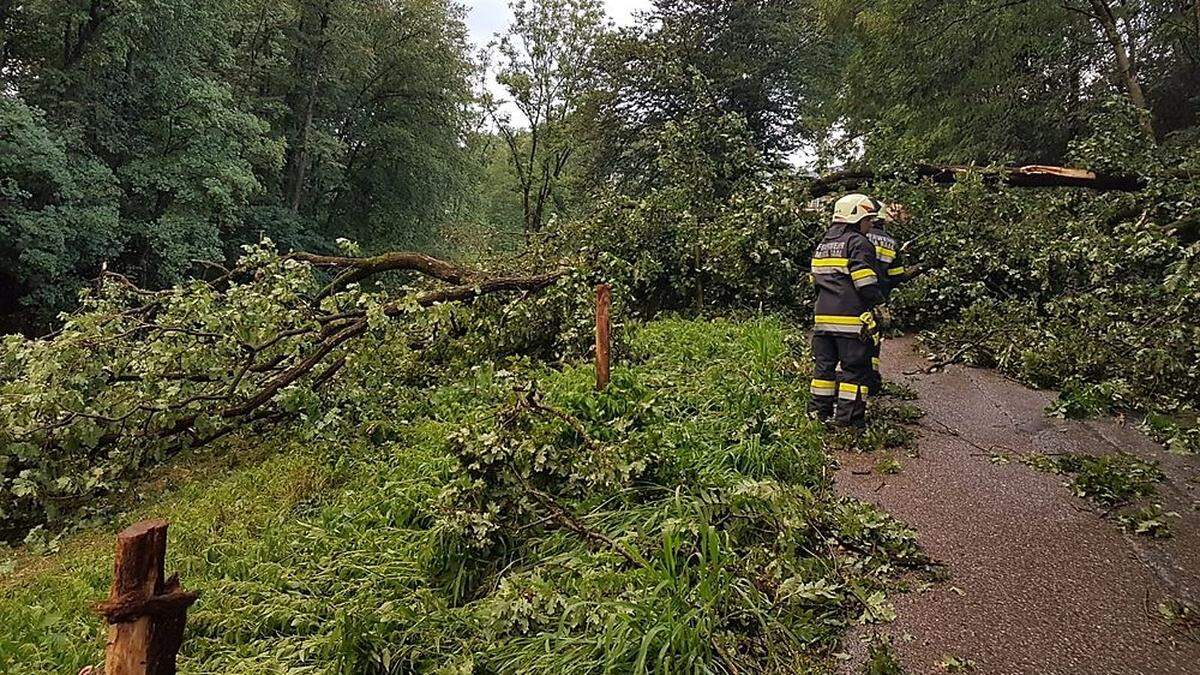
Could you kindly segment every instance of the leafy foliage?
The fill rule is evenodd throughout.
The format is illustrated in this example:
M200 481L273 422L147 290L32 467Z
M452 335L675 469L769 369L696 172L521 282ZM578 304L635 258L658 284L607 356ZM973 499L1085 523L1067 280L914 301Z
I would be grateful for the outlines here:
M1151 504L1131 511L1131 512L1117 515L1117 520L1125 530L1131 534L1146 536L1158 539L1168 538L1172 536L1169 518L1178 518L1179 514L1175 512L1164 512L1160 504Z
M20 101L0 97L0 298L0 314L14 314L39 308L60 308L72 303L88 270L97 268L125 236L118 218L118 191L115 177L103 164L73 151L66 140L46 127L44 116Z
M891 643L881 639L873 640L868 649L868 660L864 668L865 675L904 675L905 672L899 660Z
M330 282L316 265L362 260L278 255L269 241L248 249L239 266L212 283L198 280L166 291L143 291L119 275L108 275L98 292L87 297L58 333L40 340L8 335L0 346L0 525L7 539L43 521L55 526L97 494L120 486L128 473L188 446L203 445L247 426L309 419L332 405L370 396L357 385L385 358L412 365L421 345L442 330L439 315L452 310L435 306L506 290L534 291L553 283L557 274L526 278L508 276L498 280L421 256L402 255L399 260L431 265L435 275L463 285L405 293L411 289L347 283L344 273ZM379 349L356 349L356 339L380 340ZM325 388L340 376L352 378L347 384Z
M622 189L638 196L672 174L657 162L659 140L667 129L696 123L698 116L713 122L730 116L741 120L751 148L775 167L802 141L812 142L824 131L805 124L816 105L835 83L837 63L833 42L822 28L813 3L790 0L747 0L708 2L692 0L656 0L641 21L609 36L596 48L594 84L581 114L588 176L593 185L618 183ZM721 160L719 152L712 152L712 160Z
M604 279L613 280L633 311L652 315L658 311L688 308L694 310L767 307L787 312L805 312L813 290L807 279L809 246L821 235L822 214L808 210L808 199L800 182L762 180L766 165L751 143L743 120L734 114L714 118L699 116L667 125L655 139L658 183L647 194L636 198L611 189L604 191L589 217L566 223L553 230L547 246L556 251L578 251L586 267Z
M507 102L518 111L523 119L516 120L487 95L483 103L504 142L516 176L526 238L541 230L551 212L561 213L566 206L565 172L580 148L572 127L591 80L590 64L592 52L604 33L603 4L597 0L512 0L509 5L514 21L496 44L499 57L497 81L507 92Z
M845 142L830 145L832 152L851 152L859 142L872 163L903 162L1058 164L1070 154L1069 146L1088 135L1087 121L1118 96L1137 114L1129 130L1137 134L1144 150L1154 147L1148 129L1151 125L1163 137L1196 125L1200 27L1188 3L1145 1L1113 3L1106 0L1018 0L998 3L985 0L955 1L877 0L870 2L835 1L821 5L831 33L840 37L845 64L838 91L825 99L828 121L841 125Z

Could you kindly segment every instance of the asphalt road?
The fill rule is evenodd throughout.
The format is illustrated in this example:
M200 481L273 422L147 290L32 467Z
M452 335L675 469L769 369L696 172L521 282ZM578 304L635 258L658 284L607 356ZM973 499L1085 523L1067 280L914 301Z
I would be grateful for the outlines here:
M976 673L1200 673L1200 645L1158 618L1157 604L1168 597L1200 602L1200 458L1173 457L1134 429L1115 420L1068 422L1050 418L1043 412L1055 394L1027 389L990 371L954 366L934 374L903 375L930 365L916 351L910 338L888 341L884 356L885 378L912 385L926 414L920 423L919 458L900 458L904 469L897 475L868 474L878 457L845 453L837 478L840 491L878 505L915 528L926 553L948 566L950 578L927 589L894 596L898 620L885 626L859 629L846 639L847 671L861 672L866 639L876 632L890 638L909 673L945 672L941 665L948 655L973 662ZM1019 462L993 463L990 454L1077 452L1098 454L1122 450L1159 462L1168 479L1159 488L1162 506L1181 515L1171 521L1175 537L1161 542L1127 534L1089 502L1070 493L1062 476L1039 472Z

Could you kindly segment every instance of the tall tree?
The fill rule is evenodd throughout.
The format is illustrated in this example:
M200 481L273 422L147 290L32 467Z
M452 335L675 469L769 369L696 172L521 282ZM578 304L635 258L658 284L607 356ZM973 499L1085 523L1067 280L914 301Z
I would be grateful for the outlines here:
M588 87L590 56L604 30L604 12L601 0L516 0L510 3L514 21L496 44L499 57L497 79L507 93L507 99L484 101L490 110L493 122L505 141L516 173L522 202L524 232L527 238L542 229L550 202L557 198L562 176L577 149L569 127ZM514 119L509 107L514 108L521 118Z
M619 181L632 187L656 183L657 149L654 142L668 124L691 123L698 114L739 115L744 119L755 148L774 164L781 164L797 147L820 137L820 130L811 124L817 104L832 93L826 89L836 80L835 44L820 29L814 4L805 0L656 0L653 9L638 23L606 40L597 55L598 86L588 102L586 132L589 139L588 175L595 184Z
M310 230L327 238L352 237L373 248L395 244L428 245L461 183L471 69L462 7L448 0L297 0L282 4L260 0L259 6L246 11L253 28L244 32L238 46L246 76L240 79L242 91L287 143L281 172L266 179L276 189L252 220L267 223L304 222Z
M119 226L80 235L103 241L104 255L74 256L76 274L93 277L101 260L149 285L171 283L196 259L213 259L222 256L222 238L236 226L242 210L263 192L258 176L278 158L278 145L270 139L267 124L241 109L221 74L230 53L227 32L234 2L192 3L176 0L148 3L124 3L107 0L33 0L11 6L13 26L22 39L9 43L5 93L40 111L50 137L66 143L65 152L83 167L99 161L116 179ZM59 307L39 306L40 311L51 314ZM45 297L25 287L30 297Z
M119 192L115 176L102 163L84 153L74 150L64 137L49 130L42 115L17 99L0 96L0 332L37 329L37 319L69 304L85 282L79 270L95 270L114 253L114 242L120 241Z

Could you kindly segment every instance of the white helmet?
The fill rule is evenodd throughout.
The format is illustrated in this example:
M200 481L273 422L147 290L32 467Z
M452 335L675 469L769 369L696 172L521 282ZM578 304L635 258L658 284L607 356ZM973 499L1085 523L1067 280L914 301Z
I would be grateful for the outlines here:
M864 218L879 215L882 204L865 195L856 193L842 197L835 203L832 220L835 223L857 224Z

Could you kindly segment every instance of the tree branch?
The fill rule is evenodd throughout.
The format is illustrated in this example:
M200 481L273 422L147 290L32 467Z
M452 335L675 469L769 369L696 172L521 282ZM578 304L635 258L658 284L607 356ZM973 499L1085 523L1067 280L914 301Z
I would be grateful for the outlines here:
M357 282L377 274L392 271L415 271L432 278L454 284L460 284L470 279L481 276L479 273L428 255L412 252L391 252L371 257L358 258L354 257L330 256L300 252L291 254L286 258L309 263L317 267L339 269L343 271L318 294L318 299L323 298L342 289L348 284Z

